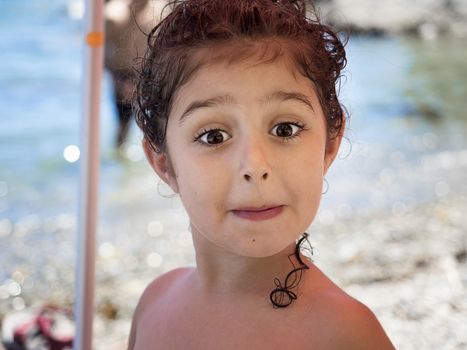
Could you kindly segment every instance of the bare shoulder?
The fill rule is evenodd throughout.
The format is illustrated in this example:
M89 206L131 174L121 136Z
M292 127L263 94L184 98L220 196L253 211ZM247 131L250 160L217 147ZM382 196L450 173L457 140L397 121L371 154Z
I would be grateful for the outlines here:
M145 289L141 296L136 309L135 313L141 312L140 309L146 309L148 305L156 302L172 289L173 287L181 281L187 276L193 273L194 269L186 267L184 268L178 268L167 272L161 275L152 281Z
M350 296L346 295L344 296L335 296L331 297L333 304L333 316L329 319L334 320L334 324L337 325L335 332L340 345L336 348L355 349L361 349L388 350L395 349L375 315L368 307Z
M140 320L146 312L149 312L158 303L163 303L165 299L172 289L175 287L188 276L193 273L194 269L192 268L177 268L161 275L154 280L146 287L139 300L134 313L129 338L128 349L133 349L135 345L138 326Z
M308 303L314 317L309 321L313 323L314 329L318 328L323 336L323 341L327 344L322 348L341 349L357 349L362 350L366 349L383 350L391 350L395 349L375 315L367 306L350 296L325 276L319 269L312 265L312 275L315 279L315 283L311 293L312 301Z

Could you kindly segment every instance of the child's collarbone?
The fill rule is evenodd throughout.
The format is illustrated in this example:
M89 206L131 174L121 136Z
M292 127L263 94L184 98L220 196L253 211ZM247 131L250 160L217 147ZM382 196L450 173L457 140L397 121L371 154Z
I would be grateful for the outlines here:
M204 304L190 305L181 302L174 308L170 307L165 310L159 322L155 322L150 333L154 339L150 343L161 344L161 348L174 349L226 349L282 349L286 348L301 349L310 349L310 331L305 312L292 305L286 309L275 309L269 303L266 310L257 307L252 308L247 305L240 305L236 302L229 306L221 308L216 303L209 305Z

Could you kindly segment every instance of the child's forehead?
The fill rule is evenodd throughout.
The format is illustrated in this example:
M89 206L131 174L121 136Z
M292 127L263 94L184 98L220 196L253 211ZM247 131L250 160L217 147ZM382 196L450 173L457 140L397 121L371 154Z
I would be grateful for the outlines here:
M234 80L241 83L237 78L241 77L243 71L256 67L268 67L260 78L252 82L253 75L248 83L258 86L256 90L258 100L269 100L264 96L268 96L277 90L286 91L293 90L303 95L313 96L318 94L317 85L302 71L297 58L297 47L284 40L277 39L257 40L236 40L228 43L206 45L191 49L189 53L190 58L185 72L187 72L182 82L174 92L170 115L192 99L211 97L217 89L224 94L228 91L239 96L245 95L238 85L232 85ZM252 95L247 95L247 99L254 99ZM271 66L276 71L270 71ZM241 74L236 76L234 71ZM269 83L263 80L267 79Z
M295 58L293 45L279 40L270 39L259 41L247 40L235 41L228 43L206 46L194 49L191 55L192 59L192 67L190 76L187 78L183 85L197 79L206 73L214 72L230 71L233 66L240 66L245 69L252 68L267 64L276 64L286 69L294 79L305 78L309 79L306 75L301 72L301 68ZM310 79L310 83L314 90L314 84Z
M319 104L316 87L313 81L300 72L290 52L277 45L273 49L262 47L257 49L251 47L239 53L235 47L212 47L199 49L196 53L196 58L200 63L187 81L176 91L174 101L172 113L177 115L188 105L220 105L224 106L242 104L260 105L264 106L271 103L275 105L277 101L294 100L302 101L306 104L315 106ZM232 59L231 52L236 55L236 59Z
M223 44L217 44L201 47L195 50L194 56L198 63L199 67L208 67L212 65L220 65L229 66L235 64L241 64L253 66L264 63L281 62L286 64L293 74L298 73L298 66L295 62L293 52L293 45L283 40L276 39L253 40L233 40Z

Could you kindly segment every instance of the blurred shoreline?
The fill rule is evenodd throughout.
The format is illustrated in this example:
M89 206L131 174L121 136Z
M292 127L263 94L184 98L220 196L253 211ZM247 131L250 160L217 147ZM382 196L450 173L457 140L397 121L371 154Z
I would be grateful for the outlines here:
M459 38L467 38L467 3L462 0L414 0L409 2L402 0L356 0L352 1L340 0L315 0L324 21L336 29L351 33L352 35L361 34L376 36L393 35L408 35L430 40L447 35Z

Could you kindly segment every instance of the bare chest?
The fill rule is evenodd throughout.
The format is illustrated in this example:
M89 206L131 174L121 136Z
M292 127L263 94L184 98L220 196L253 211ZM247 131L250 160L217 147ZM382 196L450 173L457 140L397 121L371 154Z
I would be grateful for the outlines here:
M275 310L271 313L265 313L244 309L217 310L213 308L200 309L195 312L188 309L182 312L166 310L156 315L147 316L140 324L137 331L135 350L152 349L191 349L196 350L223 349L227 350L234 349L315 349L309 341L311 330L307 329L299 317L287 315L283 310Z

